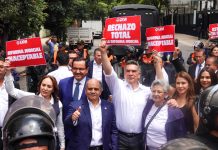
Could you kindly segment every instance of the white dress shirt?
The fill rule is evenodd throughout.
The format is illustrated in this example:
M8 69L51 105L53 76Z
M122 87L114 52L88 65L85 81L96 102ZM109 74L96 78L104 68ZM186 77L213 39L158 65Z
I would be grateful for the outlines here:
M165 80L165 82L169 83L169 78L167 73L165 69L164 68L163 66L161 70L162 71L164 80ZM157 75L155 75L155 79L157 79Z
M78 100L80 100L84 87L85 87L86 77L84 77L80 82L79 80L80 85L79 86L79 91ZM72 97L74 95L74 91L76 87L76 83L79 82L74 78L73 84L73 88Z
M93 73L92 78L96 79L102 82L102 64L99 65L99 63L98 65L94 59L93 66Z
M201 68L199 65L200 64L197 64L195 72L195 78L197 79L198 76L200 72L199 69L202 70L203 69L205 65L205 61L201 64Z
M92 123L92 138L90 147L91 146L99 146L103 144L102 139L102 116L101 105L101 101L99 98L99 102L97 106L93 106L92 102L91 102L88 100L90 111Z
M167 142L166 131L165 132L165 127L168 117L168 105L164 105L158 113L151 122L149 126L148 125L147 133L146 138L147 136L146 142L147 140L147 146L150 148L148 149L156 150L161 147L161 146ZM146 118L145 123L145 128L147 124L156 111L157 111L158 107L156 107L153 103L153 105Z
M68 77L72 77L73 75L72 71L69 70L68 66L59 66L57 70L51 71L53 72L48 73L48 75L50 75L54 77L55 77L56 81L57 79L57 84L59 84L59 81L63 79Z
M0 127L4 126L3 125L4 118L6 114L8 109L8 104L9 106L8 101L9 101L8 97L8 94L5 87L5 82L3 82L2 86L0 88L0 96L1 94L0 99Z
M145 86L139 83L139 87L137 89L133 90L131 86L127 82L122 80L117 77L117 75L113 69L111 75L105 75L105 79L108 86L111 92L113 97L112 101L113 101L115 107L116 123L118 130L128 133L141 133L142 131L141 126L142 114L145 106L147 102L147 98L148 98L151 92L149 87L145 87Z

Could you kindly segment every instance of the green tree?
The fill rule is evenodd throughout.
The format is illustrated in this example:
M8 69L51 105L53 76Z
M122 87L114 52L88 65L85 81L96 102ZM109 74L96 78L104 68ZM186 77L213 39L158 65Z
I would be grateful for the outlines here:
M1 0L0 3L0 12L1 10L0 18L0 22L2 30L2 39L3 43L8 40L16 39L19 37L26 37L34 33L38 33L40 29L41 25L43 25L44 21L45 21L46 15L43 11L46 7L47 6L44 0Z

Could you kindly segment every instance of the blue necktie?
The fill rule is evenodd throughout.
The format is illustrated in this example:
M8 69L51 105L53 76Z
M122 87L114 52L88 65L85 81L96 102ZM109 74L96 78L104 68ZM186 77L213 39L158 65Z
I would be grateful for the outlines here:
M79 99L78 100L79 94L79 87L80 83L78 82L77 81L76 86L74 92L73 99L74 101L78 101Z
M199 64L199 66L197 76L197 78L201 70L201 64Z

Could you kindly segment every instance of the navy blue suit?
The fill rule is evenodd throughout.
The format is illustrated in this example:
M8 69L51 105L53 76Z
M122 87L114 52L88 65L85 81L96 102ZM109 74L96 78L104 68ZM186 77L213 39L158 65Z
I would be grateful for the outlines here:
M60 99L63 105L63 119L65 119L66 118L70 103L73 102L73 95L72 93L73 89L73 85L74 77L70 77L60 80L59 85L59 93ZM65 137L67 143L67 140L71 138L71 130L65 126ZM85 90L85 88L84 88L80 99L86 99ZM88 79L89 78L86 78L86 82Z
M90 146L92 137L92 124L90 110L89 106L88 101L89 100L85 99L80 101L75 101L70 104L68 114L64 122L66 126L71 127L72 129L72 137L69 142L67 147L66 150L88 150ZM102 135L103 149L106 150L117 150L117 132L115 115L114 108L113 104L105 100L101 100L102 120ZM73 122L71 118L72 115L76 110L80 105L81 107L81 113L76 126L73 125Z
M107 100L109 96L110 95L111 95L110 91L105 80L105 76L103 72L103 68L102 70L102 83L103 89L102 93L100 97L103 99L106 99ZM89 67L87 77L92 78L93 74L93 66L94 60L89 62Z
M189 66L188 71L189 75L194 79L195 79L195 73L197 66L197 64L193 64Z

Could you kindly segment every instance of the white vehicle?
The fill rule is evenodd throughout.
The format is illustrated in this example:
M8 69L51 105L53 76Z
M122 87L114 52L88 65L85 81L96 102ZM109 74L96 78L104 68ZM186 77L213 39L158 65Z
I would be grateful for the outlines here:
M93 37L96 38L101 38L102 34L102 21L100 20L90 20L84 21L83 19L82 23L82 27L85 28L91 28L93 31Z
M84 44L90 48L93 46L93 40L92 29L88 28L76 27L68 27L67 30L67 37L69 44L69 45L76 46L78 41L81 40L82 40L86 43Z

